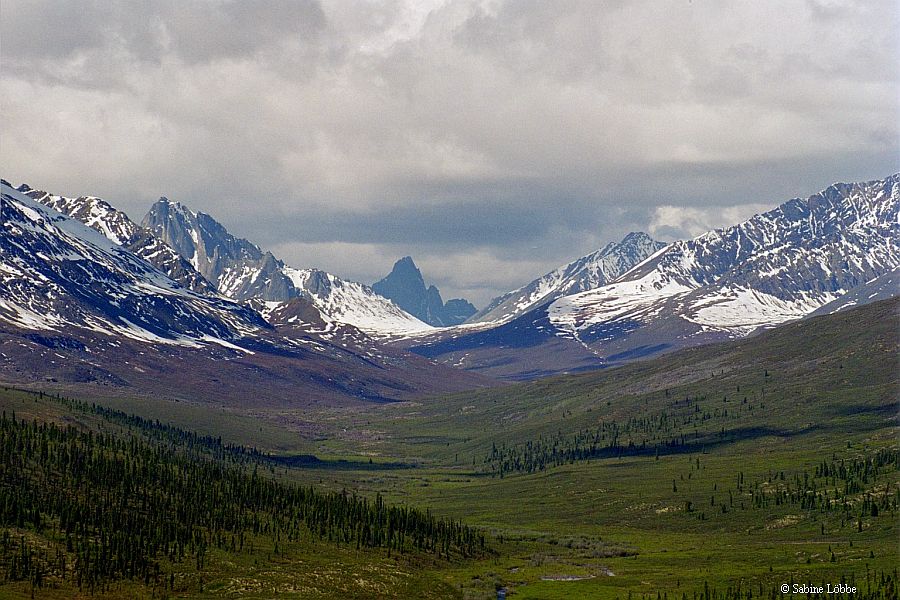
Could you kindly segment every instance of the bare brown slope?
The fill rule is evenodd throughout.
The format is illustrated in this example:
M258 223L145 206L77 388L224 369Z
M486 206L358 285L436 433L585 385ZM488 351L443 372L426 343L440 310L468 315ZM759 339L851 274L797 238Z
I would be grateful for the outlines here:
M252 349L252 354L214 345L198 348L143 343L122 338L86 335L79 330L63 333L19 330L5 326L0 331L0 382L20 386L36 386L42 389L54 388L91 396L136 396L188 400L240 408L263 407L344 406L404 400L423 394L458 391L491 385L491 379L450 368L400 350L356 346L353 337L331 339L328 343L315 336L294 332L272 332L270 339L244 340L241 345ZM294 347L286 347L284 340L287 335L292 336Z

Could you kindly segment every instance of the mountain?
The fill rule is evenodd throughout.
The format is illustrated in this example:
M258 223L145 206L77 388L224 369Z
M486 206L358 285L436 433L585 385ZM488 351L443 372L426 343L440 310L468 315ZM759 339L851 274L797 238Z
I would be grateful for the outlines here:
M265 406L306 406L323 403L343 406L408 398L423 391L442 392L484 385L486 381L396 349L384 348L352 326L330 324L316 319L317 309L303 297L280 304L282 324L274 328L252 307L215 293L205 294L189 290L146 261L94 229L39 202L3 181L0 199L0 381L20 385L47 384L78 388L93 395L161 396L247 408ZM83 198L84 207L100 206L93 199Z
M477 308L473 304L466 300L461 298L448 299L444 305L445 322L454 325L464 323L469 319L477 312Z
M218 296L204 296L183 287L150 264L95 230L34 200L2 181L2 235L0 245L3 251L0 269L0 320L29 329L50 331L66 324L108 335L177 345L198 346L205 342L229 345L232 340L269 326L255 311ZM123 241L131 238L123 234Z
M655 241L643 232L631 232L618 243L610 243L603 248L568 264L560 267L522 287L492 300L490 304L469 319L469 323L490 322L504 323L540 305L564 296L597 288L614 280L665 246L662 242Z
M207 279L212 282L220 293L236 300L246 300L258 298L268 301L285 301L298 295L292 284L281 270L284 265L271 254L246 240L234 237L219 223L206 213L190 211L186 206L161 197L151 208L141 224L173 248Z
M264 302L286 302L305 294L322 314L313 317L308 310L304 314L315 322L322 319L333 327L342 323L355 325L366 331L396 333L423 330L426 326L362 284L342 280L336 276L314 269L293 269L249 241L235 237L209 215L192 212L182 204L162 198L154 204L140 227L103 199L91 196L70 198L36 190L24 184L17 189L41 203L78 220L103 234L114 243L122 245L192 291L208 294L219 293L238 301L263 300L256 308L274 319L285 312Z
M183 204L162 198L152 206L142 222L145 227L168 244L216 286L219 292L230 298L243 301L253 300L271 303L287 302L302 295L308 298L328 323L352 325L372 335L386 336L431 329L428 325L406 313L389 300L376 294L371 288L316 269L298 269L288 266L269 252L265 252L249 241L234 236L209 215L191 210ZM273 304L265 312L276 316L282 312Z
M114 243L128 248L132 253L150 263L173 280L190 290L201 293L213 293L216 289L183 258L169 246L146 229L131 221L125 213L116 209L103 199L92 196L73 198L55 195L32 188L26 184L21 184L17 190L42 204L62 213L70 216L101 233Z
M330 322L351 324L360 329L374 335L390 335L429 330L429 326L403 310L394 303L378 294L371 288L360 283L348 281L329 273L316 269L295 269L287 266L283 271L297 289L302 291L321 312L324 318Z
M544 303L508 322L442 337L434 336L408 341L406 345L425 356L502 377L520 378L619 363L678 348L747 335L758 330L802 318L900 266L900 174L882 180L859 183L838 183L804 200L793 199L768 212L731 227L712 231L690 240L674 242L607 285ZM565 352L546 352L552 346L565 348Z
M611 285L558 300L549 309L551 320L558 328L571 332L588 344L599 345L612 329L625 328L636 336L651 323L656 329L663 321L679 327L682 338L746 335L760 327L769 327L802 317L888 271L900 264L900 174L884 180L853 184L836 184L806 200L796 199L738 225L706 233L692 240L676 242Z
M396 261L390 274L373 285L372 289L380 295L390 299L403 309L429 325L440 327L457 325L465 321L478 310L470 303L463 299L452 299L445 304L437 287L433 285L426 287L422 274L411 257L408 256Z

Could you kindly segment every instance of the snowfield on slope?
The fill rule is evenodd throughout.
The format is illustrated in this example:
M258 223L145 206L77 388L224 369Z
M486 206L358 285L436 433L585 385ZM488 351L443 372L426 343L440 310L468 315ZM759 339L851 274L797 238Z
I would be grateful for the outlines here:
M375 337L386 337L430 332L436 329L404 311L391 301L377 294L370 288L362 284L342 279L329 273L312 269L300 269L285 267L283 271L297 288L312 301L321 312L324 319L334 322L350 324ZM315 275L321 279L316 286L311 286L310 281Z

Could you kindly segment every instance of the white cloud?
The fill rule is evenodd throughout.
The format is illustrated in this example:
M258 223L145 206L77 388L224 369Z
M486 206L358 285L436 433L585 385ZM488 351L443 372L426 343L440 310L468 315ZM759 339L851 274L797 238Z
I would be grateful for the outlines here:
M721 228L740 223L755 215L776 208L772 205L762 204L743 204L732 206L708 206L701 209L693 207L665 205L659 206L654 209L653 217L648 227L650 235L666 240L692 238L711 230Z

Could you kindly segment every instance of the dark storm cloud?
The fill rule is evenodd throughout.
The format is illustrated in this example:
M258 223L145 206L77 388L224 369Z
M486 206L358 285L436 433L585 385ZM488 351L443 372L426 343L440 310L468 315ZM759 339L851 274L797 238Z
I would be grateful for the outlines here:
M581 239L595 236L605 240L626 234L633 223L651 223L655 209L662 205L713 207L731 206L774 207L790 198L807 196L834 181L850 181L856 174L870 172L873 164L890 164L891 156L865 152L833 152L788 164L772 161L726 165L666 165L642 171L625 171L581 189L563 182L495 181L461 184L445 188L423 187L407 190L409 199L372 212L345 211L337 207L324 211L316 207L308 211L293 205L291 211L261 215L248 207L243 217L234 220L234 226L264 245L286 244L299 236L307 243L337 240L363 244L425 245L447 249L458 245L497 246L515 253L564 230ZM571 256L571 238L559 241L570 251L562 256ZM712 227L732 223L715 221L715 215L710 215Z
M413 254L428 276L453 293L471 293L479 302L638 228L671 238L725 225L793 197L811 194L835 181L878 178L898 169L898 6L893 2L813 1L745 3L704 0L659 2L528 1L290 2L285 1L29 2L5 0L0 11L4 133L0 140L4 176L64 194L101 194L139 219L152 199L165 194L214 215L239 234L276 249L290 264L318 266L367 281L378 279L400 255Z
M409 190L410 200L366 212L342 210L338 207L327 211L315 210L302 214L303 238L306 242L340 240L362 243L423 244L445 247L463 244L508 247L561 228L575 230L591 226L580 217L591 210L570 192L560 188L526 182L492 180L476 184L470 183L436 191L434 187ZM279 228L274 222L259 231L258 235L271 243L289 241L296 226ZM559 211L559 205L574 207L572 211ZM497 188L505 190L501 197L496 192Z

